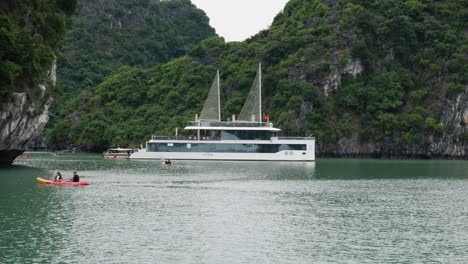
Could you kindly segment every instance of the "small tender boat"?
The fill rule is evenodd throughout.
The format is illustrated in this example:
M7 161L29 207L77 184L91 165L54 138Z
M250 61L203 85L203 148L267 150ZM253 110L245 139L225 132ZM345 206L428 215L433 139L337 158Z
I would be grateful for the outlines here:
M38 183L43 184L61 185L70 185L74 186L85 185L89 185L89 183L87 182L72 182L66 181L56 182L49 180L43 179L38 177L37 179L36 179Z
M173 166L173 164L170 160L166 159L168 160L163 161L161 165L164 166Z
M135 149L127 148L112 148L103 153L104 158L109 159L128 159L131 154L135 151Z

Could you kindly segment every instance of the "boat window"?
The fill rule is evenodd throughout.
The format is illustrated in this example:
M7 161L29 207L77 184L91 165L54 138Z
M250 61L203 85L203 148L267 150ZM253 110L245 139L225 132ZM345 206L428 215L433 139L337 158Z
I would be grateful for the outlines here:
M173 143L170 148L167 143L148 143L148 151L153 152L206 152L247 153L275 153L281 151L288 151L295 150L306 151L306 144L199 144L193 143L189 144L183 143Z
M256 131L236 130L226 130L221 132L221 139L224 140L270 140L271 136L271 132L269 131Z

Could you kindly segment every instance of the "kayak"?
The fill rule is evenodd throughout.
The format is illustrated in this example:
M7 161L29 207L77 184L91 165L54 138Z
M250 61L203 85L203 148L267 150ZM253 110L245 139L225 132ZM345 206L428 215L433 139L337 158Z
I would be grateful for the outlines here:
M174 165L172 164L166 164L162 163L161 166L165 167L169 167Z
M36 179L38 183L43 184L61 185L70 185L74 186L85 185L89 185L89 183L87 182L67 182L69 181L55 182L53 181L40 178L38 178Z
M74 186L85 185L89 185L89 183L87 182L67 182L69 181L56 182L49 180L43 179L38 177L37 179L36 179L38 183L43 184L61 185L70 185Z

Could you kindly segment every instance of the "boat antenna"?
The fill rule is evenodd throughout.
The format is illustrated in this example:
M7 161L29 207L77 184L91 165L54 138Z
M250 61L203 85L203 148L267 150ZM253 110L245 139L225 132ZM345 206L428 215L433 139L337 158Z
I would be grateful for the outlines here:
M259 64L259 121L262 122L262 115L261 98L262 83L261 68L261 61Z
M219 70L217 70L217 77L218 99L218 118L221 123L221 114L220 97L220 81Z

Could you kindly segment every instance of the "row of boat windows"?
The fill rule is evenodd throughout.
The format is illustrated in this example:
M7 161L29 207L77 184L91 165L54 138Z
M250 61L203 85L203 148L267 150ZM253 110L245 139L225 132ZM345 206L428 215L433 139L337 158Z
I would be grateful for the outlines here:
M203 144L181 143L149 143L146 150L153 152L223 152L246 153L276 153L280 151L289 150L299 150L306 151L306 144Z
M270 140L271 136L276 136L276 132L264 131L250 131L240 130L237 130L233 131L222 131L221 134L221 139L224 140Z
M215 130L200 130L200 139L204 138L208 138L214 140L220 140L218 139L225 140L269 140L273 137L277 137L277 132L266 131L234 130L219 131ZM196 138L196 135L195 135L190 138Z

